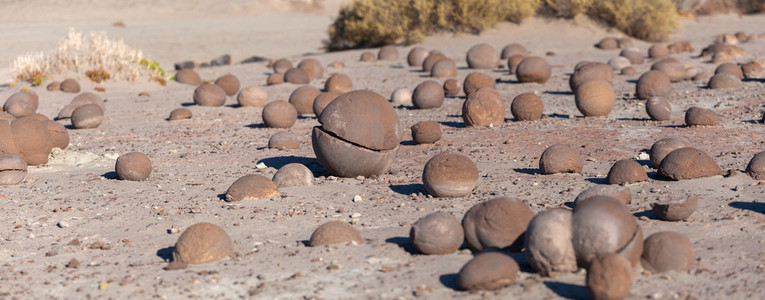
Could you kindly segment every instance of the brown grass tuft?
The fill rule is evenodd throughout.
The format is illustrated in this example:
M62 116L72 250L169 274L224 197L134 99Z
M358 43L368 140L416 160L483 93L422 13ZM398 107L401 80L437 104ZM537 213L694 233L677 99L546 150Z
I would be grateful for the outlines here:
M595 0L590 10L590 15L597 19L622 31L631 36L650 41L664 41L668 39L669 35L678 25L678 16L675 4L670 0L645 0L641 1L629 0Z

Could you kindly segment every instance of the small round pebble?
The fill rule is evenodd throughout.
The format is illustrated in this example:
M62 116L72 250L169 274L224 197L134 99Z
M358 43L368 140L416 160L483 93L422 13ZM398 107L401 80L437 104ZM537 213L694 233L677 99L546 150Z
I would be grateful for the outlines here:
M280 197L280 193L275 183L271 180L261 175L246 175L236 180L228 189L225 194L225 200L229 202L251 200L266 199Z
M457 97L459 94L460 90L460 86L459 82L455 79L446 79L448 80L444 81L443 87L444 91L446 97Z
M313 101L313 106L312 108L315 116L319 117L327 105L341 94L334 92L326 92L318 94Z
M579 154L573 148L563 145L557 144L548 147L542 154L539 161L539 169L541 174L545 175L561 173L581 173L583 166L583 161Z
M640 182L648 180L647 173L639 163L631 159L624 159L616 162L611 168L608 173L606 180L607 183L616 185Z
M407 59L409 66L414 67L421 67L423 63L423 62L428 55L428 51L421 47L413 47L408 54Z
M691 143L684 138L680 136L668 136L670 137L665 137L658 140L653 144L650 150L650 162L654 168L658 168L662 160L671 152L677 149L687 147L692 147Z
M176 82L183 84L198 86L202 83L201 77L197 72L190 68L186 68L178 71L175 76Z
M515 74L518 80L523 83L532 82L543 84L547 82L551 74L551 66L543 58L532 56L524 59L519 63L515 70Z
M528 121L539 120L542 116L544 108L542 100L536 94L532 93L522 93L514 98L511 105L511 112L517 121Z
M175 120L188 119L192 118L192 113L189 109L185 108L178 108L171 111L169 118L167 119L171 121Z
M662 97L655 96L648 99L645 105L646 112L651 120L660 121L665 121L671 119L672 107L670 103L666 98Z
M376 56L371 52L365 51L367 52L363 52L360 56L360 61L365 62L372 62L376 61Z
M278 74L283 74L288 70L293 68L294 67L292 63L292 62L285 58L283 58L276 60L272 65L273 71Z
M417 250L424 254L431 255L439 255L452 253L458 250L462 244L464 239L464 232L461 224L453 215L443 212L436 212L427 215L421 218L412 225L410 232L410 240Z
M268 103L263 109L262 114L262 118L265 125L271 128L290 128L296 123L298 114L297 111L293 105L286 101L278 100Z
M294 133L287 131L281 131L271 136L268 142L268 148L271 149L290 150L294 150L299 149L299 142L296 135Z
M435 197L463 197L470 194L478 181L478 169L470 158L462 154L455 152L443 152L432 157L425 165L422 175L422 180L425 188L429 194Z
M276 85L284 83L284 78L283 74L277 73L275 73L268 76L266 81L267 85Z
M534 217L529 224L525 234L525 255L533 269L545 276L553 277L561 273L572 272L577 271L577 265L576 258L571 240L572 236L571 220L572 216L571 210L560 208L552 208L544 211Z
M75 109L72 113L71 120L72 126L77 129L90 129L97 128L102 122L104 118L104 113L100 106L93 104L88 104L79 107Z
M247 86L241 90L237 96L237 100L238 104L242 107L264 107L267 102L267 92L263 89L257 86Z
M319 226L312 234L309 240L309 244L311 247L315 247L323 245L338 244L342 243L343 244L351 243L360 244L364 242L359 232L348 223L341 221L330 221Z
M497 67L498 61L498 54L496 50L492 45L485 43L481 43L471 47L467 53L466 59L469 68L474 69L493 69Z
M526 203L516 198L502 197L498 197L477 204L470 208L465 214L462 221L463 227L465 231L465 240L469 248L475 251L482 251L486 249L493 248L502 249L510 251L520 251L524 245L524 235L530 222L534 216L534 214Z
M630 262L620 255L612 252L601 254L596 256L588 267L586 277L586 285L589 293L593 300L606 300L625 299L629 294L632 284L632 267Z
M685 122L687 126L716 126L720 124L719 116L713 110L709 109L702 108L696 107L691 107L686 111L685 116Z
M226 100L226 92L220 86L213 84L208 83L199 86L194 90L193 99L195 104L201 106L219 107L224 105Z
M412 101L415 108L420 109L429 109L438 108L442 106L445 97L444 92L440 84L433 80L429 80L419 84L414 90L412 96Z
M695 262L695 251L692 243L687 237L680 233L672 231L661 231L653 234L647 237L644 243L644 248L641 261L644 268L653 273L660 273L672 270L680 272L686 272L694 268Z
M748 164L746 169L746 173L751 177L756 180L765 180L765 151L758 153L752 158Z
M437 61L431 70L431 77L438 78L449 78L457 76L457 71L456 64L453 59L448 58Z
M231 239L223 229L216 225L209 223L196 223L185 230L181 235L175 245L173 255L174 262L184 264L199 264L217 261L234 254L234 248Z
M661 162L658 169L660 175L673 180L683 180L700 178L718 175L722 175L722 171L712 157L700 150L689 147L685 147L670 152Z
M417 123L411 127L412 136L415 143L420 144L432 144L440 140L442 136L442 132L439 123L435 121L422 121Z
M330 76L325 83L325 91L329 92L333 92L337 93L342 94L349 92L353 89L353 85L352 81L348 75L340 73L335 73Z
M412 93L409 89L405 88L401 88L394 90L392 94L391 95L391 101L394 106L409 106L413 105L412 100Z
M284 81L289 83L296 84L310 84L310 78L306 70L299 68L291 68L284 73Z
M294 106L296 110L299 115L314 115L313 107L313 103L315 99L321 92L318 88L312 86L307 85L296 88L290 95L287 101Z
M398 58L398 52L397 48L393 45L388 45L381 47L378 53L378 59L381 60L397 60Z
M466 96L468 96L479 89L483 87L488 87L492 89L496 89L496 85L495 81L491 76L478 72L474 72L469 74L465 78L463 84L463 88Z
M70 78L62 81L60 85L60 89L62 92L69 93L79 93L81 89L79 83L74 79Z
M239 79L235 76L231 74L227 74L220 77L215 81L215 85L216 85L222 88L227 96L232 96L236 95L240 88L240 83Z

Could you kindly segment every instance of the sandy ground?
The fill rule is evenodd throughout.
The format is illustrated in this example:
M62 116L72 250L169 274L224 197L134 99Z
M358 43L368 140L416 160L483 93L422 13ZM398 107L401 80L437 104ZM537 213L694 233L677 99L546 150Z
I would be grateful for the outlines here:
M391 171L375 179L333 178L317 163L311 147L310 129L319 123L312 117L300 118L292 130L300 139L300 150L282 151L266 148L268 138L280 130L263 127L260 109L239 108L231 98L225 107L213 108L192 106L193 87L170 82L165 88L150 82L104 82L107 120L95 130L70 130L71 144L66 150L55 150L48 165L30 168L25 183L0 189L0 298L206 298L322 299L471 298L587 299L584 271L547 278L534 273L522 253L511 254L522 265L516 284L495 292L466 293L455 290L456 272L474 255L468 250L441 256L414 255L407 238L411 224L424 215L441 210L460 218L472 205L497 196L518 197L536 212L568 205L580 191L603 181L614 161L641 156L657 138L680 134L713 157L728 175L677 182L658 180L655 169L645 166L651 180L629 186L634 200L630 206L646 236L666 229L681 232L693 241L697 259L693 271L650 275L636 269L630 299L759 299L765 297L765 233L764 185L740 172L755 153L763 151L763 124L759 124L765 93L761 81L748 81L738 90L706 90L703 82L686 81L674 84L672 121L648 121L643 102L630 97L637 76L616 76L617 105L606 118L583 118L576 109L567 82L574 65L581 60L607 61L619 52L597 50L592 45L605 36L621 36L586 19L566 20L531 19L521 24L501 24L479 36L443 34L426 39L421 46L443 51L458 61L458 81L470 73L464 59L467 49L477 42L489 42L498 47L517 41L538 55L555 52L546 58L555 68L547 84L520 84L503 69L484 71L494 77L508 109L507 123L496 128L465 128L460 115L463 98L447 98L442 108L427 110L396 108L406 133ZM354 88L372 90L387 97L395 88L412 88L429 77L403 60L410 47L399 47L399 61L366 63L357 61L362 50L320 54L319 49L333 10L310 13L246 11L229 16L224 8L209 15L200 15L208 6L173 16L173 7L153 7L149 1L115 13L116 5L92 8L94 19L71 17L101 2L83 1L73 5L56 2L56 13L44 10L43 1L19 3L14 1L2 5L25 12L42 10L45 18L24 18L4 8L0 17L0 39L6 47L0 54L4 75L12 58L28 51L52 51L71 25L80 30L102 30L139 48L169 69L173 62L231 54L236 62L252 55L290 58L294 63L311 56L326 65L338 60L345 63L345 69L326 68L325 77L310 84L321 88L329 73L342 72L354 79ZM235 240L235 257L174 272L162 270L178 236L171 228L183 229L199 221L219 224ZM449 150L467 154L479 168L479 184L470 196L463 198L428 198L420 179L424 163L433 155ZM220 198L232 182L246 174L273 175L280 166L293 162L305 163L316 175L315 186L282 189L282 198L229 204ZM674 40L688 40L697 51L674 56L709 72L716 66L693 57L718 34L739 31L758 33L765 24L765 16L721 16L684 21ZM264 87L270 69L262 63L198 69L203 79L212 80L228 72L237 76L244 86L255 85L266 88L270 100L285 100L297 86L289 84ZM574 146L586 160L582 174L540 175L537 169L540 152L555 142ZM362 245L304 246L316 226L330 220L350 221L366 240ZM134 150L148 154L155 168L148 181L132 182L114 180L115 157ZM657 200L699 195L699 208L687 222L661 222L649 208ZM546 118L532 122L515 122L508 110L515 94L538 91L544 102ZM683 125L683 112L691 105L714 109L723 118L721 127L691 129ZM444 138L434 145L413 145L408 127L423 119L441 122ZM52 118L73 96L36 87L41 103L39 112ZM167 122L169 111L183 106L193 111L193 120ZM741 44L750 54L743 62L760 56L765 50L765 40ZM26 85L0 87L2 100ZM80 76L83 91L92 91L96 85ZM73 257L81 262L79 268L66 267ZM636 40L635 45L645 52L650 45ZM110 26L114 21L125 21L125 29ZM651 68L648 63L636 67L639 74ZM353 202L354 195L363 195L363 202Z

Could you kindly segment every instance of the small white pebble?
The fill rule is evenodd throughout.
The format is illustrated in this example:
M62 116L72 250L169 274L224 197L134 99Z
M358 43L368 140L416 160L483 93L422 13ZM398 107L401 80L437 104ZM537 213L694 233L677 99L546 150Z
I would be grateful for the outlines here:
M67 221L62 220L57 223L57 226L61 228L69 228L70 226Z
M351 216L351 218L360 218L361 216L361 214L359 213L353 213Z
M256 163L256 168L259 169L264 169L268 167L262 162L261 162L257 164Z
M363 198L359 195L355 195L353 198L353 202L359 202L363 201Z

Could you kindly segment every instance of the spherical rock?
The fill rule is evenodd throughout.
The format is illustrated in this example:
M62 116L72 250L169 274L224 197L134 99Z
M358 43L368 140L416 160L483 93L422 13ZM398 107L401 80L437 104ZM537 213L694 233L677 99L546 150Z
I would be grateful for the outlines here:
M615 95L610 82L602 80L591 80L580 85L575 92L575 102L578 109L584 116L591 117L597 117L609 115L615 104Z
M428 80L421 83L414 89L412 97L412 101L415 108L420 109L429 109L438 108L442 106L445 97L444 92L440 84L433 80Z
M459 82L455 79L447 79L444 83L443 85L444 93L446 97L457 97L459 94L460 90L460 86Z
M381 47L378 53L378 59L381 60L394 60L398 59L398 52L397 48L393 45L388 45Z
M267 102L267 92L263 89L259 87L255 86L247 86L241 90L237 96L237 101L240 106L245 107L264 107Z
M394 90L394 91L391 95L391 101L394 106L408 106L413 105L412 100L412 93L409 89L405 88L401 88Z
M332 174L345 177L349 177L378 175L388 170L395 157L396 151L402 136L401 127L397 114L391 105L381 96L373 92L361 90L347 93L340 95L327 106L319 117L320 127L314 127L312 138L313 149L320 163Z
M16 143L13 134L11 126L12 121L16 119L11 115L7 114L11 119L4 119L0 118L0 153L9 153L18 155L22 156ZM0 117L2 117L4 113L0 112Z
M574 209L572 220L573 235L572 242L575 250L578 266L587 267L597 255L612 252L616 252L628 246L633 240L639 230L636 219L630 212L626 205L615 199L605 196L595 196L579 202ZM635 253L624 253L623 256L630 261ZM633 264L637 263L640 251L638 251ZM639 240L642 247L642 232Z
M264 199L280 197L280 193L275 183L266 177L259 175L246 175L236 180L227 190L225 196L225 200L229 202L238 201Z
M687 126L716 126L720 124L720 121L718 116L713 110L696 107L691 107L686 111L685 118L685 122Z
M435 121L422 121L417 123L411 127L412 136L415 143L420 144L432 144L436 142L441 139L442 135L441 129L439 123Z
M538 96L533 93L522 93L514 98L511 105L511 111L516 120L521 121L528 121L539 120L542 116L544 108L542 100Z
M658 70L651 70L640 76L636 85L636 95L639 99L646 100L652 97L668 97L672 92L673 88L671 84L671 81L668 75L662 71Z
M457 74L456 63L451 58L447 58L437 61L431 70L431 77L440 78L446 78L455 77Z
M97 105L93 104L89 104L78 107L72 113L71 120L72 126L77 129L90 129L97 128L102 122L104 118L104 113L102 109Z
M619 49L619 44L617 39L613 37L608 37L601 39L599 43L595 46L603 50L615 50Z
M303 69L299 68L291 68L284 73L284 81L289 83L296 84L310 84L310 78L307 71Z
M576 205L589 198L597 196L604 196L612 198L626 205L631 203L631 193L629 188L622 186L603 184L599 184L591 187L585 190L578 194L574 201L574 206L576 209Z
M0 121L11 121L17 118L12 115L3 111L0 111Z
M654 96L654 97L649 98L645 105L646 112L652 120L661 121L665 121L671 119L672 108L670 102L663 97Z
M667 221L677 221L686 220L696 210L698 203L698 197L692 197L688 198L684 198L654 203L652 207L653 212L662 220Z
M35 92L30 90L30 91L17 92L11 95L6 101L3 106L3 110L8 113L16 117L23 117L33 115L36 111L39 104L39 100L38 96Z
M525 254L530 264L533 268L544 276L552 277L564 272L573 272L577 270L576 258L573 246L571 241L572 235L572 230L571 226L572 214L571 210L559 208L549 209L535 216L530 222L525 234Z
M530 222L534 215L529 206L519 199L503 197L498 197L475 205L468 210L463 218L462 223L465 233L465 240L469 248L475 251L482 251L486 249L493 248L503 249L511 251L520 251L524 245L524 234Z
M313 104L314 100L321 92L320 90L312 86L306 85L300 87L296 89L290 94L288 102L293 105L297 111L298 115L310 115L314 114L313 108Z
M51 81L46 87L47 91L52 91L50 92L59 91L60 89L60 82L58 81Z
M462 116L463 120L467 126L481 127L492 126L498 126L504 123L504 119L506 114L504 102L499 94L493 89L489 87L483 87L468 95L467 100L463 103L462 112Z
M95 104L99 106L103 110L105 110L104 103L100 96L93 93L88 92L84 92L74 97L58 114L57 119L66 119L71 118L72 112L77 108L84 105L89 104Z
M670 152L661 162L658 169L660 175L673 180L680 180L693 179L718 175L722 175L722 171L715 161L709 155L702 151L691 147L685 147Z
M363 52L360 56L360 61L365 62L372 62L376 61L376 56L371 52L365 51L367 52Z
M474 69L493 69L497 67L498 63L498 54L496 50L492 45L485 43L481 43L471 47L468 51L466 58L469 68Z
M189 109L185 108L178 108L171 111L168 120L172 121L174 120L189 119L192 117L192 113Z
M741 68L745 79L751 79L758 78L760 74L761 76L762 70L762 65L761 65L757 62L753 61L742 65Z
M680 272L687 272L693 268L695 260L695 252L692 242L686 237L678 232L668 231L653 233L644 241L644 249L641 261L644 268L653 273L659 273L674 270Z
M627 67L631 66L631 62L627 58L620 56L609 59L608 63L614 70L619 71Z
M340 94L336 92L327 92L318 94L313 101L313 110L314 114L318 117L323 111L329 103L339 96Z
M575 68L573 75L569 79L569 86L573 92L576 92L579 86L588 81L597 80L604 80L612 83L614 79L614 74L612 69L608 64L597 62L583 62Z
M267 78L267 85L276 85L284 83L284 78L283 74L277 73L276 73L269 75Z
M409 66L415 67L419 67L422 66L423 62L428 55L428 51L421 47L415 47L410 50L408 54L407 59Z
M687 147L692 147L691 143L684 138L679 136L672 136L668 137L665 137L658 140L653 144L650 150L650 162L654 168L658 168L663 159L671 152L677 149Z
M220 77L215 81L215 85L221 87L227 96L232 96L236 95L240 88L240 82L237 77L231 74L227 74Z
M507 45L502 49L501 54L501 59L507 59L514 55L528 55L529 52L524 46L517 43L512 43Z
M277 100L269 103L263 108L262 114L262 118L265 125L271 128L289 128L293 126L297 120L297 116L298 114L296 108L289 102L281 100Z
M583 166L583 161L579 154L573 149L564 145L557 144L547 147L540 157L539 168L541 174L546 175L560 173L581 173Z
M48 119L48 120L43 121L51 136L53 147L63 149L67 148L70 140L68 132L66 127L62 124Z
M639 163L631 159L623 159L616 162L610 169L606 179L608 184L614 184L618 185L623 184L640 182L648 180L646 172Z
M509 74L512 75L516 74L516 70L518 65L526 58L530 56L523 54L516 54L507 58L507 67L508 65Z
M662 59L668 57L669 55L669 49L666 44L660 43L656 43L651 46L648 50L648 54L649 58L656 60Z
M477 290L497 290L515 283L519 267L514 259L507 255L499 252L485 252L474 257L461 268L458 274L456 284L459 289L472 291Z
M429 194L435 197L463 197L469 195L472 191L476 184L478 179L478 169L469 157L456 152L443 152L432 157L425 165L422 176L422 180L425 188Z
M70 78L62 81L60 85L60 89L62 92L69 93L79 93L80 91L80 86L78 82L74 79Z
M292 62L285 58L283 58L276 60L272 65L273 71L278 74L282 74L286 73L286 71L293 68L293 66Z
M337 244L344 243L342 244L351 243L360 244L364 242L359 232L348 223L340 221L330 221L319 226L312 234L309 241L310 246L313 247L324 245Z
M496 89L496 85L495 80L490 76L482 73L476 72L472 72L466 76L463 84L463 88L466 96L468 96L477 90L483 87L488 87L492 89Z
M431 72L432 68L435 64L437 62L442 59L448 58L447 56L440 52L436 50L432 50L434 51L430 51L428 55L423 62L422 67L423 65L423 71L426 72Z
M281 131L271 136L268 142L268 148L273 149L288 150L299 149L299 142L296 135L294 133L287 131Z
M620 56L623 57L627 58L631 65L639 65L644 63L644 56L640 51L629 49L625 49L620 52Z
M629 261L623 257L613 252L601 254L596 256L588 267L586 278L586 283L589 293L593 300L601 300L624 299L629 295L632 283L632 267Z
M209 223L197 223L187 228L181 235L175 245L173 255L174 262L186 264L199 264L213 262L225 258L234 254L234 250L232 242L229 236L223 229L216 225Z
M138 152L131 152L119 156L115 165L115 171L119 179L131 181L142 181L148 179L152 170L151 160L145 154Z
M322 65L318 60L311 58L306 58L299 63L297 67L305 70L308 75L310 80L313 80L322 78L324 73L324 69Z
M523 59L518 65L515 70L515 74L518 80L523 83L528 82L534 82L543 84L547 82L551 74L551 66L543 58L531 56Z
M751 177L756 180L765 180L765 151L758 153L752 158L748 164L746 169L746 173Z
M283 166L273 175L272 181L280 188L306 186L312 186L314 178L312 172L305 165L298 163L291 163Z
M32 116L17 118L10 122L10 133L9 137L12 136L15 147L17 151L7 151L5 152L17 154L22 157L27 165L41 165L47 163L49 155L53 147L51 136L45 124Z
M728 74L740 80L744 79L744 74L742 69L738 64L730 62L726 62L719 65L718 65L714 72L714 74Z
M175 75L176 82L183 84L192 85L196 86L201 84L202 82L200 75L192 69L188 68L179 70Z
M23 159L23 158L15 154L7 153L0 153L0 185L15 185L23 181L26 176L27 172L27 165Z
M193 99L195 104L201 106L222 106L225 104L226 96L226 92L220 86L213 84L207 84L199 85L195 90L193 95Z
M627 67L623 69L622 69L620 74L626 76L632 76L636 75L636 71L637 72L633 67Z
M728 74L722 73L720 74L716 74L709 79L707 86L711 89L735 89L743 87L742 81L737 78Z
M462 226L458 220L453 216L447 213L441 212L437 212L426 215L412 225L410 232L410 239L415 248L423 254L434 255L448 254L457 251L463 243L464 238L464 234Z
M682 81L686 78L687 74L686 67L682 63L677 60L673 58L666 58L654 63L651 67L651 70L657 70L662 71L669 76L671 82L678 82Z
M335 73L330 76L325 83L325 90L328 92L335 92L341 94L343 94L351 91L353 88L352 80L347 75L340 73Z

